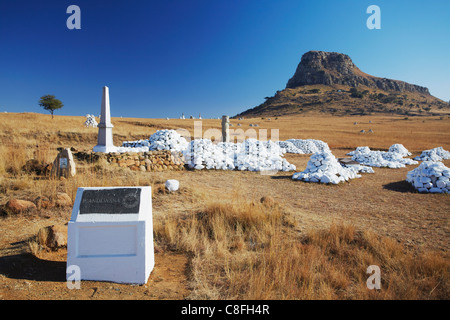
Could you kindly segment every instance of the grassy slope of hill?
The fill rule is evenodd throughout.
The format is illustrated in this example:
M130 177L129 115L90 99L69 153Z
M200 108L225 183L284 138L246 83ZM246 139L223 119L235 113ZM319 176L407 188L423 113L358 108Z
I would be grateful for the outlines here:
M450 104L430 95L408 92L389 92L361 86L356 88L339 85L332 86L320 85L308 85L294 88L289 88L279 91L272 97L265 97L266 101L258 106L247 110L234 117L272 117L302 114L327 114L339 116L354 115L389 114L406 115L427 115L442 116L450 114Z

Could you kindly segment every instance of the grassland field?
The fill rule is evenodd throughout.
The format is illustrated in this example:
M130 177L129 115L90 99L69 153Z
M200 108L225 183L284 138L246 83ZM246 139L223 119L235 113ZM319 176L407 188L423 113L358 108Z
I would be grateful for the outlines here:
M47 164L56 157L59 147L73 147L78 150L91 150L97 141L97 128L84 128L85 117L63 116L29 113L1 113L0 118L0 206L12 198L33 200L40 196L50 197L58 192L66 192L73 200L78 187L148 185L153 187L153 207L156 265L147 285L140 286L84 281L80 290L67 290L65 279L65 251L32 250L30 243L40 228L50 225L67 223L72 208L56 208L18 215L0 216L0 299L449 299L450 198L448 194L419 194L405 180L406 174L418 165L398 169L374 168L375 172L341 185L325 185L291 180L292 172L279 172L272 175L235 171L196 171L136 172L103 164L77 163L77 176L63 180L38 177L22 172L21 167L31 158ZM269 139L272 128L278 130L279 139L316 139L327 142L336 157L342 157L359 146L368 146L374 150L387 150L393 143L402 143L415 157L425 150L441 146L450 151L450 117L360 116L337 117L318 115L231 120L231 129L256 130L267 129ZM115 146L125 141L146 139L159 129L186 129L194 136L194 122L200 121L203 132L212 128L220 129L221 120L118 118L112 117ZM382 290L371 291L366 288L366 267L379 264L382 271ZM305 169L310 155L288 154L284 157L300 171ZM177 193L167 193L162 186L167 179L179 179L181 188ZM271 196L273 203L261 203L260 198ZM443 164L450 167L450 159Z

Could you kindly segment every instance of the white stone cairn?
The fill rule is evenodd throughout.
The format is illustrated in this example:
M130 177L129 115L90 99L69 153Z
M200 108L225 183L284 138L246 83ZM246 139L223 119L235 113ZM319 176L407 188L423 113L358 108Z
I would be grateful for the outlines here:
M285 148L287 153L304 154L312 154L317 153L330 152L330 148L329 148L328 144L320 140L310 139L289 139L285 141L280 141L279 144L282 148Z
M331 152L324 152L320 153L316 153L311 156L304 171L296 173L292 176L292 180L301 180L307 182L338 184L356 178L360 178L361 176L356 168L352 167L347 168L342 166Z
M400 144L393 144L389 149L389 151L372 151L368 146L362 147L358 147L353 151L346 154L352 156L352 160L356 161L363 165L378 167L398 168L402 168L407 165L411 165L418 164L418 162L414 160L404 157L412 154L402 145Z
M259 141L255 139L248 139L241 143L221 142L215 145L210 139L197 139L190 142L189 148L184 153L185 161L189 168L197 170L208 169L225 170L258 171L290 171L295 170L295 166L288 163L286 159L282 158L282 150L275 142L269 141Z
M147 139L134 141L127 141L123 142L122 146L118 148L117 152L142 152L164 150L169 150L175 152L182 152L188 147L188 143L186 139L179 134L176 130L171 130L166 129L162 130L159 130Z
M86 120L84 124L85 127L97 127L98 125L97 120L96 122L95 116L90 114L86 114Z
M412 184L416 190L422 193L449 193L450 189L450 168L446 167L442 162L434 161L424 161L418 167L407 173L406 181Z
M374 171L372 167L359 164L342 164L341 162L341 165L345 168L349 168L355 170L359 173L374 173Z
M402 144L394 144L389 148L389 152L392 152L397 153L404 157L410 156L413 154L407 150Z
M292 142L288 141L279 141L278 144L283 150L286 153L300 154L304 154L303 150L302 150L294 145Z
M441 147L439 147L432 149L423 151L420 156L415 157L414 160L423 161L439 161L446 160L450 159L450 152L445 150Z

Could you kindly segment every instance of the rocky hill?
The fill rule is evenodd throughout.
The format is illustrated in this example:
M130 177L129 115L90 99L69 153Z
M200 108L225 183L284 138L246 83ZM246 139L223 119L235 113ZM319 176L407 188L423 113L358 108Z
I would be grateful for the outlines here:
M278 116L292 114L300 114L310 112L322 112L340 115L382 113L414 115L446 114L450 113L450 104L430 95L428 88L402 81L376 77L363 72L354 64L349 56L341 53L317 51L309 51L303 55L294 75L288 82L285 89L277 92L273 97L265 97L266 101L260 105L235 116L237 117Z

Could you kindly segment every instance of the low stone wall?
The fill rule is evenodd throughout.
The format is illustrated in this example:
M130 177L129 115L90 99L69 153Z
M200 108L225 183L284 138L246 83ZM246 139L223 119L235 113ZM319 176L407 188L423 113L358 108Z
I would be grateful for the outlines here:
M167 151L166 149L161 151L153 151L134 153L117 153L119 152L110 153L77 152L73 155L78 161L95 162L104 159L108 163L114 166L121 167L127 167L134 171L153 171L184 170L185 167L182 153Z

